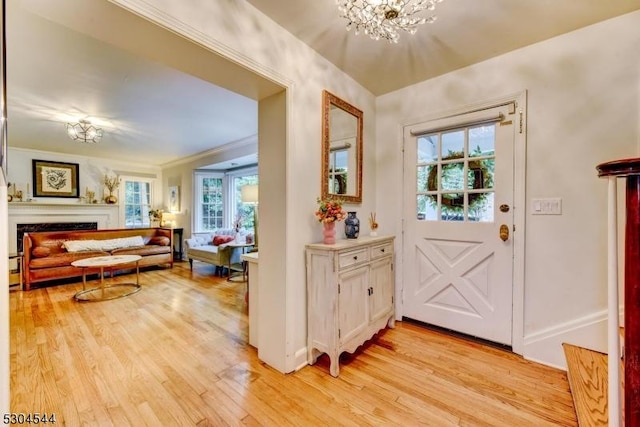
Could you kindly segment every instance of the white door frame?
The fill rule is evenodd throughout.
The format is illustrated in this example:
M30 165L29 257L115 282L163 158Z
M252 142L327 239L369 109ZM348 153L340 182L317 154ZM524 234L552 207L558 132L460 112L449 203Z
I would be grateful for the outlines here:
M494 99L464 106L430 115L412 119L401 125L399 130L402 141L403 152L407 141L404 140L404 128L428 121L454 116L493 107L512 102L516 105L514 142L514 184L513 217L514 224L513 239L514 261L513 259L512 351L517 354L523 354L524 336L524 294L525 252L526 188L526 128L527 106L527 91L518 92ZM396 287L396 318L401 319L404 313L403 300L403 285ZM403 284L403 268L396 268L396 283ZM402 222L402 235L398 246L403 248L405 243L404 238L404 216ZM401 170L402 182L404 187L404 170L402 165ZM401 159L404 166L404 153ZM408 190L403 187L403 192Z

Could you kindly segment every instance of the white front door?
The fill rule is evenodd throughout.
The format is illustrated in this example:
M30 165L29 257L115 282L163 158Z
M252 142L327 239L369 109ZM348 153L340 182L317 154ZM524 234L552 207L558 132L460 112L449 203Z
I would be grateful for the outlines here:
M515 105L508 105L419 124L405 128L404 167L404 279L403 298L404 316L413 319L507 345L512 344L513 231L514 134Z

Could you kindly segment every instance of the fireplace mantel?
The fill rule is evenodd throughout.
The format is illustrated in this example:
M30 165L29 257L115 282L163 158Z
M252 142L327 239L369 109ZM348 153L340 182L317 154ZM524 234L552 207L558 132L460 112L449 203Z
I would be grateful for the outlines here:
M32 224L56 222L96 222L98 225L98 229L109 229L120 228L119 209L119 205L101 204L73 203L31 202L10 202L8 205L8 224L9 252L17 252L17 224Z
M85 203L65 203L43 202L35 202L9 202L8 204L9 208L16 207L29 207L50 206L57 207L88 208L113 207L117 207L120 205L116 204L94 203L93 204Z

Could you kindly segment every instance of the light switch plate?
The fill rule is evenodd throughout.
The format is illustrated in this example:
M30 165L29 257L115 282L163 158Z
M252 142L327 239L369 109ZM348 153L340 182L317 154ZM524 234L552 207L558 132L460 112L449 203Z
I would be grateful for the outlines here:
M531 211L533 215L562 215L562 198L538 198L532 199L531 206Z

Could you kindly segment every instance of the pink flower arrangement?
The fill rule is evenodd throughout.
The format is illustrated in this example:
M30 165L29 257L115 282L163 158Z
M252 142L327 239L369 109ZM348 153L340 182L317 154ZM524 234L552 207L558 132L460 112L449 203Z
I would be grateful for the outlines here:
M319 222L324 223L328 223L342 220L346 218L346 212L342 208L343 201L340 199L332 197L328 197L324 199L317 198L317 201L319 206L317 211L315 213L316 218L317 216Z

